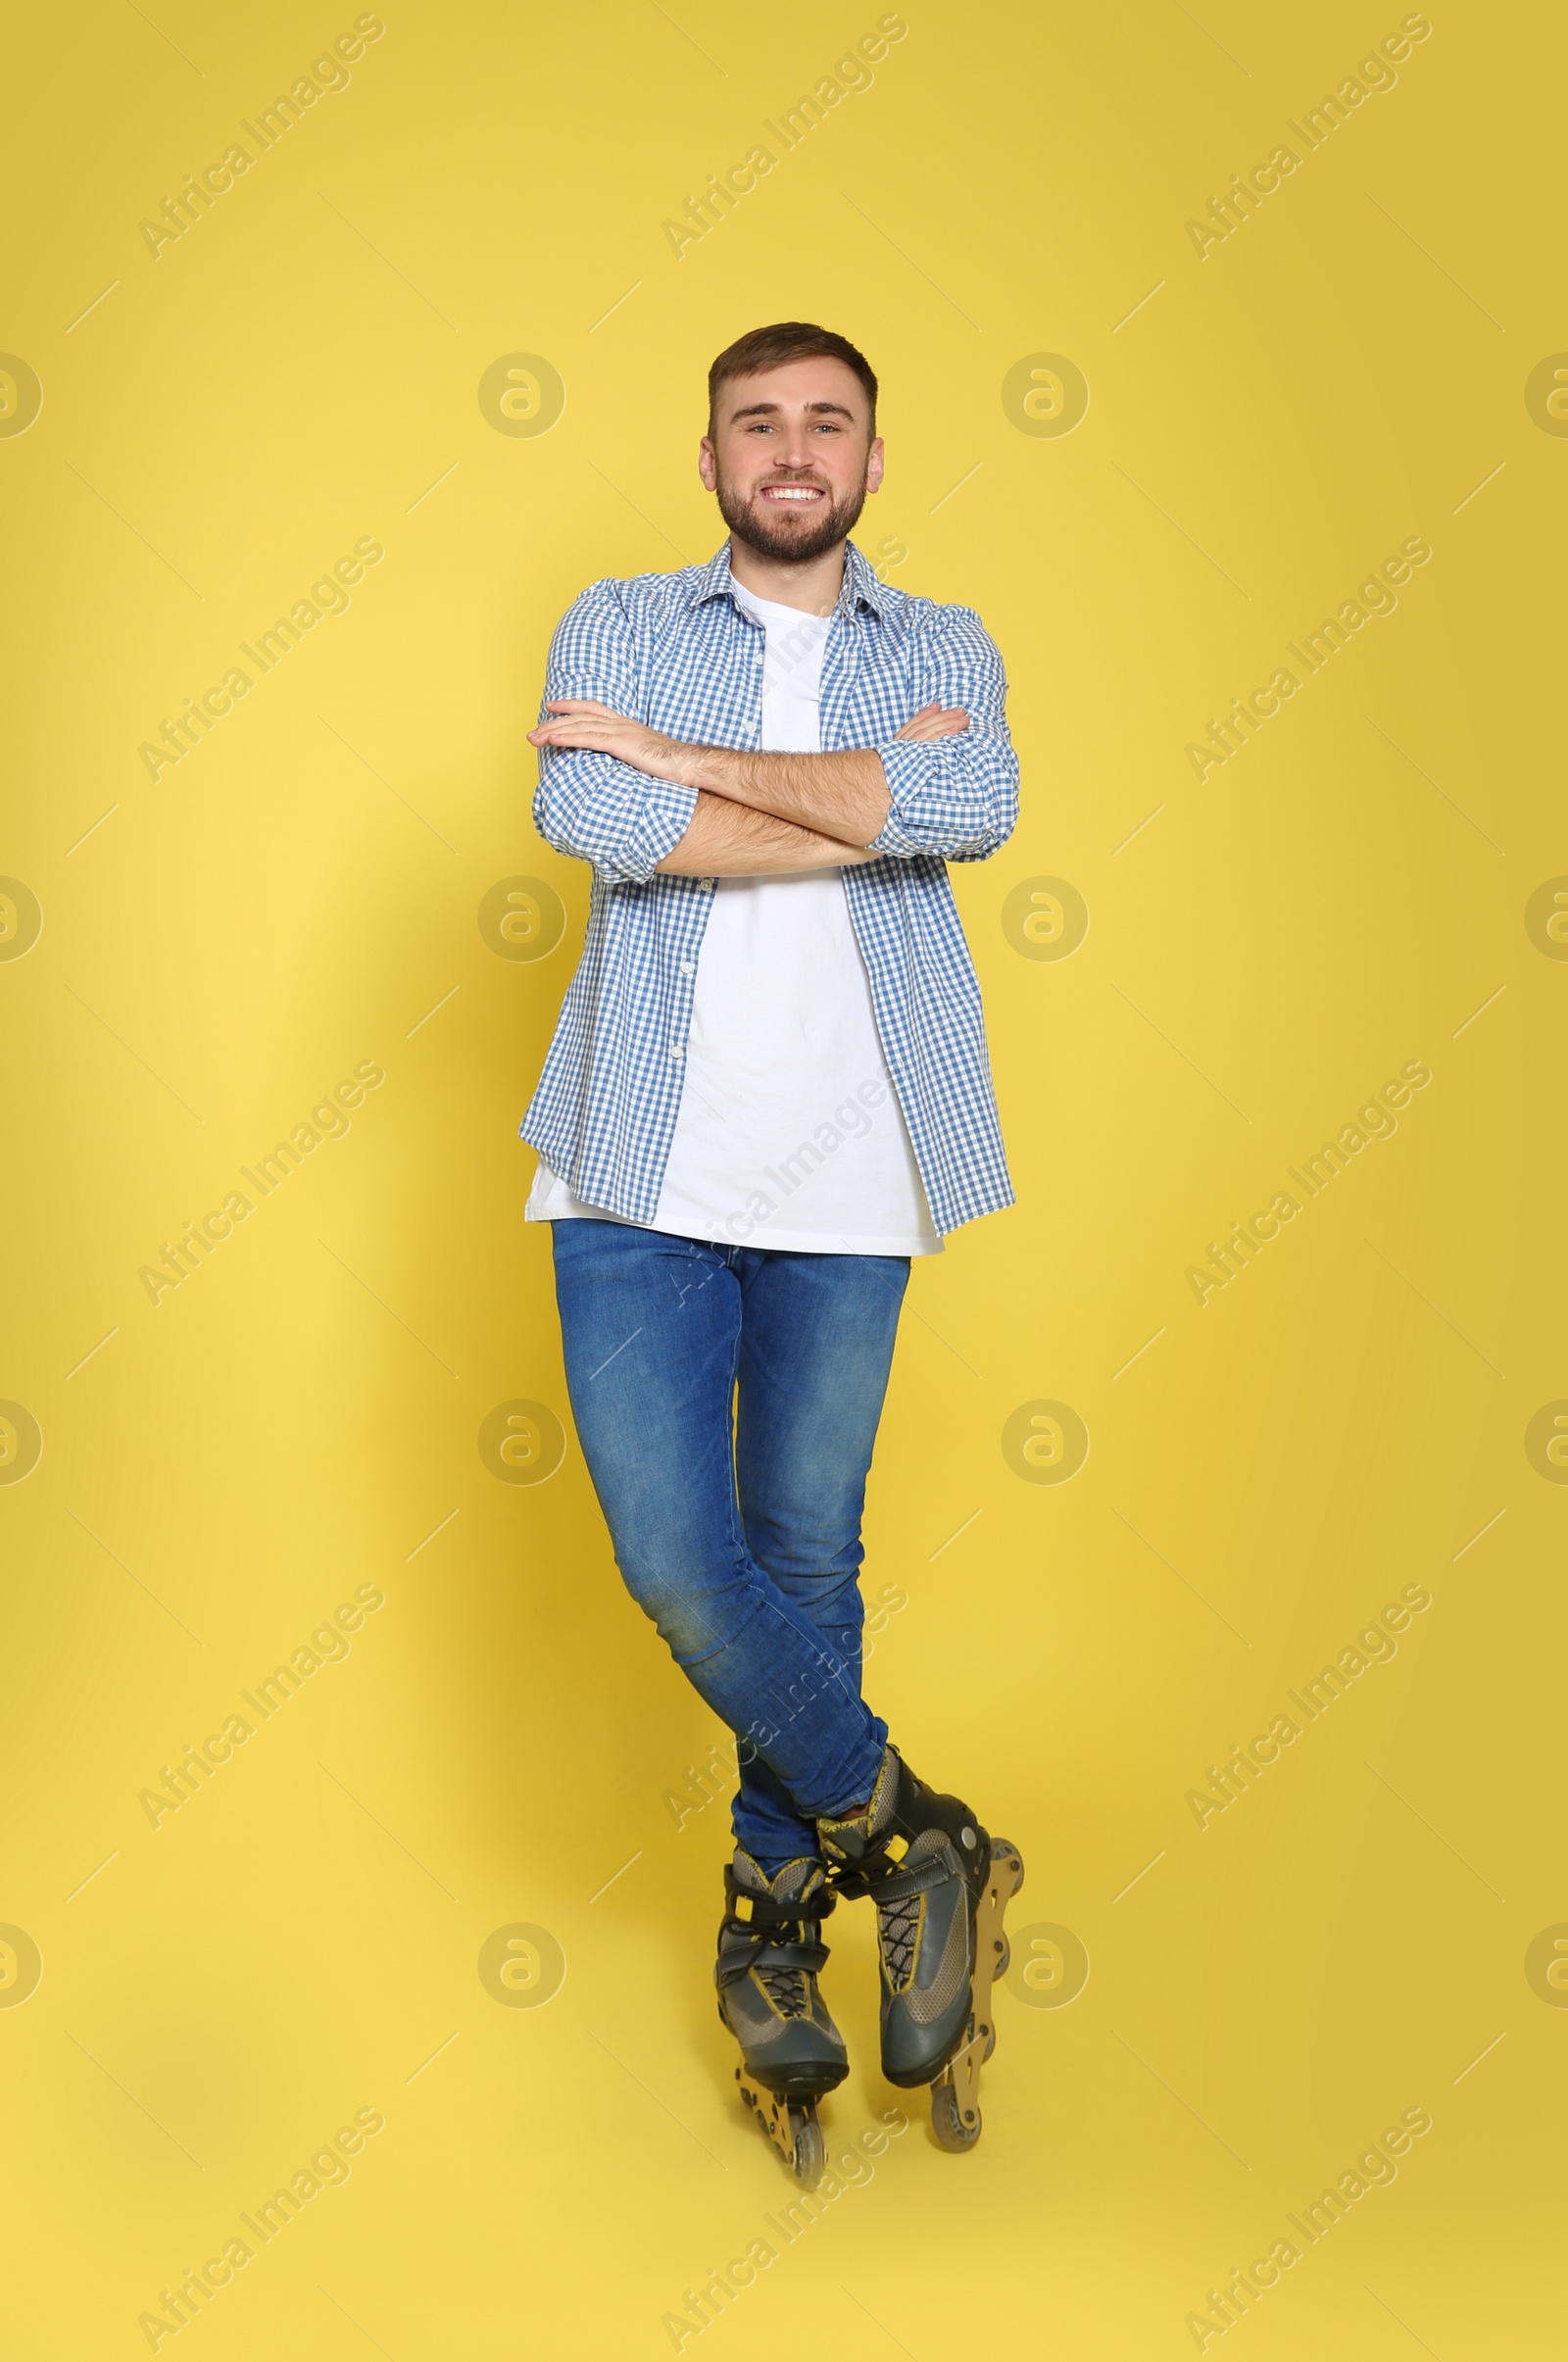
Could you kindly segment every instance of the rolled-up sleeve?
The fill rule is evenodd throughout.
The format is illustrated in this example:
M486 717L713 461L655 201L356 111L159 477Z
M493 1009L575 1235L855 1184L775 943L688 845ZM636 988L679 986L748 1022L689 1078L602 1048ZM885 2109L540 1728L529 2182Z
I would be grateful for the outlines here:
M972 609L949 606L938 608L920 655L918 701L965 711L969 725L957 735L926 742L890 738L876 745L892 797L888 819L868 850L900 859L922 855L953 861L985 860L1006 842L1018 815L1018 765L1005 719L1006 681L1000 653Z
M537 831L560 853L588 861L610 883L645 883L685 833L696 808L696 790L650 776L601 750L540 747L539 777L532 805ZM585 589L564 615L552 640L540 721L547 720L549 701L567 698L597 701L637 719L637 670L631 626L615 580L602 580Z

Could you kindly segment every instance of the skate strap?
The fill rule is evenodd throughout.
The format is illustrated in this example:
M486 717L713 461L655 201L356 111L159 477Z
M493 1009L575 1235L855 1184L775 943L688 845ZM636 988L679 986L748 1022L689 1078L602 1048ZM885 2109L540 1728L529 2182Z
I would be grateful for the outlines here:
M816 1885L808 1898L778 1899L757 1894L731 1880L728 1887L728 1917L744 1926L747 1932L760 1934L769 1930L826 1918L834 1908L835 1897L831 1888L823 1884Z
M812 1942L775 1942L737 1930L738 1939L733 1941L727 1928L715 1967L715 1982L721 1985L739 1981L753 1970L793 1969L819 1974L830 1957L827 1945Z
M954 1864L947 1850L931 1855L908 1867L884 1871L873 1862L858 1864L854 1870L835 1876L834 1884L838 1893L849 1900L870 1895L879 1903L905 1900L948 1882L954 1876Z

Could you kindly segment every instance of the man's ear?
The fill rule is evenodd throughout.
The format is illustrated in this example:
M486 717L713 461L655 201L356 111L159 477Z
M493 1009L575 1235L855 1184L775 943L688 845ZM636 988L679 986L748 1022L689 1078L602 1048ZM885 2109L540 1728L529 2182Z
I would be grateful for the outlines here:
M872 441L868 455L866 476L866 488L869 493L875 493L880 488L884 472L884 445L881 437L876 437Z
M716 456L712 442L707 435L700 440L698 465L700 477L705 489L710 493L716 491L717 477Z

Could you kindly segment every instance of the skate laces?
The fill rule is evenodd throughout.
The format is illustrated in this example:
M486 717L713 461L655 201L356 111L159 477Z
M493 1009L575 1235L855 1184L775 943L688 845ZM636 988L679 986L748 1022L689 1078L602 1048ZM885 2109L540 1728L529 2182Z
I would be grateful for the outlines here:
M775 1951L808 1946L825 1960L825 1947L813 1943L810 1909L813 1895L826 1886L821 1863L809 1857L796 1857L770 1878L744 1848L737 1847L731 1872L737 1888L778 1906L795 1906L803 1916L745 1930L753 1947L750 1972L781 2019L807 2018L811 2012L810 1972L796 1962L770 1957Z
M804 2018L808 2014L809 2006L806 1973L800 1969L770 1964L764 1956L755 1962L752 1973L780 2017L786 2019Z
M878 1908L878 1932L887 1982L894 1993L905 1991L912 1978L925 1907L924 1892L882 1904Z
M925 1916L926 1887L924 1883L913 1891L878 1902L878 1936L888 1984L894 1993L906 1992L913 1977ZM924 1832L912 1842L906 1858L906 1868L914 1871L930 1861L946 1864L952 1853L943 1832L933 1829Z

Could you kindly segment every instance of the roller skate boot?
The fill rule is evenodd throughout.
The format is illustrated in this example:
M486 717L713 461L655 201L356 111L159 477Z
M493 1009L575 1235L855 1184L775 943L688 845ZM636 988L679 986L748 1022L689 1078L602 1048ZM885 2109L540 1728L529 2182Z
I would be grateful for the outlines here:
M877 1907L881 1990L880 2030L883 2074L898 2088L930 2084L933 2133L944 2149L966 2150L980 2138L979 2070L996 2043L990 1991L1009 1959L1004 1922L1006 1902L1022 1884L1022 1859L1011 1842L992 1838L961 1799L930 1790L889 1745L873 1795L864 1808L847 1818L817 1820L817 1834L833 1887L841 1897L871 1896Z
M789 1862L770 1879L745 1850L738 1847L725 1872L726 1910L719 1933L715 1971L719 2015L741 2046L741 2065L735 2070L740 2092L802 2186L812 2190L822 2178L825 2149L816 2101L842 2082L849 2070L845 2043L817 1989L817 1977L829 1955L818 1930L835 1903L819 1861L803 1857Z

